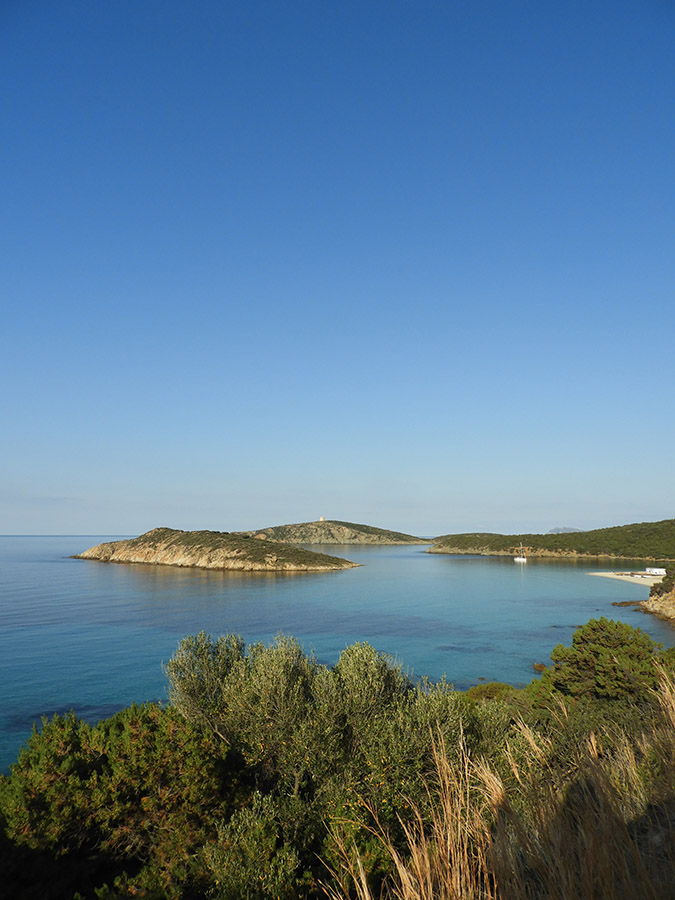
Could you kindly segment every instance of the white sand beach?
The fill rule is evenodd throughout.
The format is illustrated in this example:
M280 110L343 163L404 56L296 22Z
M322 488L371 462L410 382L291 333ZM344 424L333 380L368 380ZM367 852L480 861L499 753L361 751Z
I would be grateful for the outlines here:
M657 575L651 575L629 572L590 572L591 575L617 579L643 585L649 587L663 580L663 576Z

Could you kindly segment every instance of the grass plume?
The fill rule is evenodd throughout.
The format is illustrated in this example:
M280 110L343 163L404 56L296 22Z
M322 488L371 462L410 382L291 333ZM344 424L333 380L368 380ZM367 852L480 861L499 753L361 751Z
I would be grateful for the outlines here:
M591 732L574 759L557 760L549 741L519 722L515 741L507 751L507 777L481 759L473 760L464 744L452 762L440 737L435 738L434 773L427 781L425 801L415 804L411 820L401 823L404 839L401 845L380 825L375 809L365 808L371 831L392 863L392 875L380 883L370 877L363 859L338 823L334 831L341 861L325 894L332 900L610 900L672 900L675 875L675 686L672 677L662 670L658 695L661 715L636 743L624 737L605 749L601 736Z

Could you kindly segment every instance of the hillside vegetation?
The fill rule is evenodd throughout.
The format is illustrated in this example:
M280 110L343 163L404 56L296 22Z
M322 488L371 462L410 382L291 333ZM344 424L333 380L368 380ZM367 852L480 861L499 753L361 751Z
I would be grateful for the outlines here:
M318 520L318 521L269 527L260 530L242 533L258 539L268 539L285 543L314 544L428 544L430 541L411 535L367 525L333 520Z
M347 560L267 540L253 540L246 534L206 531L184 531L161 527L152 530L134 539L103 543L80 553L74 558L124 563L140 563L216 569L258 571L327 571L353 567L355 564Z
M570 533L505 535L486 533L472 533L441 536L435 539L429 553L500 555L516 555L521 544L528 556L570 556L657 560L675 560L675 518L656 522L643 523Z
M663 651L646 634L625 624L599 618L576 630L570 646L557 645L541 677L520 691L505 684L482 684L462 694L444 682L413 681L397 663L364 642L347 646L332 669L321 664L290 637L248 647L236 634L213 638L204 633L184 638L166 667L171 705L136 705L92 726L70 714L43 720L0 785L0 848L6 897L37 900L328 900L672 900L675 881L675 651Z

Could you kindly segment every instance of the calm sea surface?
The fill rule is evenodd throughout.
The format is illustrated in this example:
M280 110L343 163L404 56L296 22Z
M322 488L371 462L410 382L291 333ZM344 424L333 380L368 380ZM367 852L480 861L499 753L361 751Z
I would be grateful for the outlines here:
M675 628L631 608L615 608L611 602L645 599L649 588L587 575L603 565L532 561L521 567L510 559L429 555L419 546L318 548L363 564L361 568L332 573L288 576L227 573L137 565L121 565L69 559L70 555L117 536L0 537L0 771L10 765L40 715L72 710L92 723L132 702L168 697L163 667L184 635L204 630L214 635L237 632L248 642L272 640L278 632L295 636L324 663L333 664L347 644L362 639L398 659L413 675L443 676L461 689L486 678L521 685L534 678L533 661L547 662L551 648L558 643L568 643L576 627L601 614L642 628L666 646L675 646Z

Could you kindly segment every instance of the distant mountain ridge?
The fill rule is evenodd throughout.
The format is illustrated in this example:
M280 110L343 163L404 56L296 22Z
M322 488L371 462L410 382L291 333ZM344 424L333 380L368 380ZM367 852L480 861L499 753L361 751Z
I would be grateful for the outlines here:
M675 518L656 522L639 523L587 531L541 534L506 535L487 533L476 533L445 535L435 538L429 553L497 555L517 555L521 544L527 556L554 557L578 557L659 560L675 560Z
M276 526L240 533L256 539L272 540L286 544L428 544L431 542L412 535L366 525L336 520L316 520L318 521Z
M226 570L299 572L304 571L329 571L354 567L356 564L344 559L268 540L253 540L248 534L207 531L183 531L160 526L134 539L103 543L78 554L73 558L124 563L139 563Z

